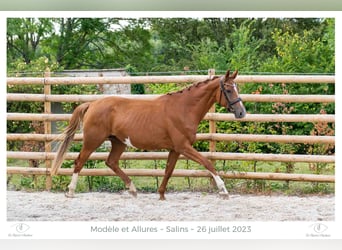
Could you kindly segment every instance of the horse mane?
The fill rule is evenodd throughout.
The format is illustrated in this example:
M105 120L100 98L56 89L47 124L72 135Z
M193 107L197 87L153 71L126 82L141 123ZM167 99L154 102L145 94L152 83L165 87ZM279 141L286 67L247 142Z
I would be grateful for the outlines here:
M196 82L185 88L174 92L167 93L167 95L172 95L182 93L187 90L188 91L189 91L194 87L196 88L202 85L206 84L211 81L215 79L219 78L219 76L214 76L214 77L206 79L206 80L198 82Z

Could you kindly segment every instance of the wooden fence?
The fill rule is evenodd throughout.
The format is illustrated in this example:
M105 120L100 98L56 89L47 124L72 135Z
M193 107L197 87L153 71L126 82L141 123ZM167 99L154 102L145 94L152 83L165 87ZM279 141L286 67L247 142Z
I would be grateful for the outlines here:
M40 78L7 78L7 85L44 85L44 94L29 94L7 93L7 102L28 101L44 102L44 114L22 113L7 113L7 120L27 121L43 121L45 128L44 134L7 134L7 141L43 141L45 145L45 152L7 152L7 159L40 160L45 160L45 168L16 167L16 166L7 167L7 174L22 174L47 175L46 189L51 189L50 167L55 154L51 149L51 140L59 140L58 135L51 133L51 121L66 121L70 119L71 114L51 114L51 102L84 102L96 100L107 95L57 95L51 94L51 86L57 84L61 85L94 84L129 84L138 83L142 84L157 83L185 83L205 80L208 76L151 76L101 77L52 77L47 76ZM240 134L222 134L216 133L216 121L236 121L233 115L218 113L212 108L206 115L204 119L209 120L209 133L197 134L197 140L206 140L210 141L209 152L201 153L211 160L271 161L282 162L310 162L335 163L335 155L306 155L284 154L236 153L216 152L216 141L260 142L322 144L335 144L335 136L311 136ZM332 182L336 181L334 175L292 174L283 173L227 172L218 172L223 178L256 179L299 181ZM236 82L241 83L318 83L324 83L335 84L335 76L304 75L270 76L256 75L258 76L238 76ZM237 120L243 122L320 122L335 123L335 115L309 114L311 115L273 114L247 114L245 118ZM244 102L280 102L285 103L316 102L331 103L335 102L335 95L272 95L242 94L241 96ZM167 159L167 152L125 152L121 159L131 160L135 159L148 160ZM129 176L164 176L164 171L156 169L124 169ZM188 170L176 169L173 176L210 177L208 171L196 170ZM94 175L99 176L116 174L109 169L82 169L81 175ZM147 99L156 98L157 95L124 95L125 97ZM106 159L108 153L93 153L89 159ZM61 169L59 175L72 175L72 169ZM77 153L66 153L66 159L73 159L77 158ZM75 140L82 140L82 134L75 134Z

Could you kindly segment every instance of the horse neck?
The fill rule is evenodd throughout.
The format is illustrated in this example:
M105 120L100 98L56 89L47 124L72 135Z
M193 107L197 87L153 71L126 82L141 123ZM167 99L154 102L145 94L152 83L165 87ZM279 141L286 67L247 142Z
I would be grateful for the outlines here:
M203 83L197 86L193 86L192 88L184 98L186 98L186 109L187 115L191 116L194 120L193 123L199 123L203 118L208 111L216 101L216 95L219 88L218 79L214 79L206 83Z

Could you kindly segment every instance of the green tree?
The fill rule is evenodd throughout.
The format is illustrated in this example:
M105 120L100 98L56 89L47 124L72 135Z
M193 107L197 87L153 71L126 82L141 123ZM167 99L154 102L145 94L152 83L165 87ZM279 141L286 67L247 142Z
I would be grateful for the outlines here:
M141 70L149 70L153 60L151 54L150 33L146 26L146 21L142 19L97 18L13 18L8 20L7 45L7 50L9 70L16 69L18 61L21 60L28 64L33 60L43 56L56 63L62 69L89 68L110 68L125 67L129 64Z
M99 42L99 40L102 35L108 28L109 24L98 18L59 18L55 20L55 26L57 30L47 39L44 42L44 51L48 54L53 55L54 58L60 66L66 69L81 68L99 68L99 59L102 58L97 56L105 50L104 45Z
M52 30L53 26L52 20L47 18L7 18L7 64L9 68L13 68L13 63L16 64L19 59L28 65L33 60L41 56L42 56L39 49L40 43L44 38L48 36Z

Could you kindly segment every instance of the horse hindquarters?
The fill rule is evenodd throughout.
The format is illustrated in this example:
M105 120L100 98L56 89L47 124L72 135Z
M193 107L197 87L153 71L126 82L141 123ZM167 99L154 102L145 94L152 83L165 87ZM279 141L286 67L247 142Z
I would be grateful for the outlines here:
M74 193L76 188L78 177L78 175L82 169L85 163L88 159L91 154L92 153L104 142L107 137L104 133L101 133L101 129L96 126L94 126L91 124L85 122L84 124L83 135L83 143L82 148L77 158L74 163L74 170L73 174L72 179L68 187L69 189L68 193L66 193L67 198L68 197L74 197Z

